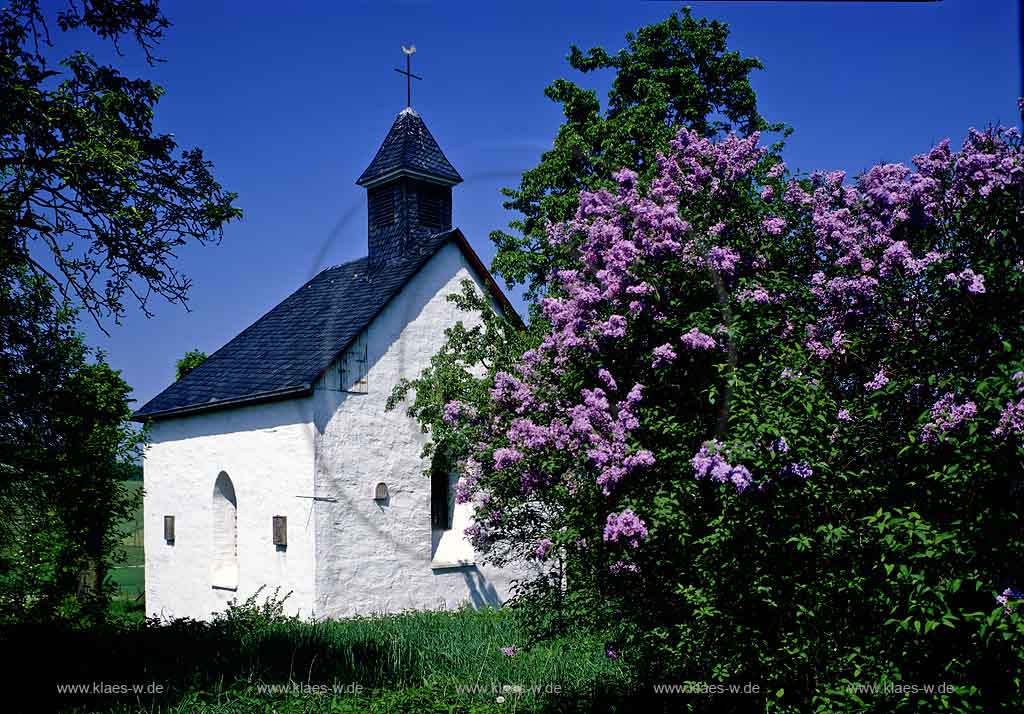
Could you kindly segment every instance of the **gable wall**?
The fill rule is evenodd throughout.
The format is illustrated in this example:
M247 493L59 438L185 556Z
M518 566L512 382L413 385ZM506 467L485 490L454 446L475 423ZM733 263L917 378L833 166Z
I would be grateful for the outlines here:
M472 558L472 551L459 542L468 518L469 505L456 508L454 528L442 536L430 526L430 482L423 472L427 465L420 455L426 437L401 405L389 413L384 406L392 388L401 378L416 378L445 340L444 329L458 321L470 322L472 318L444 298L459 289L462 279L478 280L458 247L449 241L368 326L365 337L368 361L366 393L358 394L319 388L314 392L314 418L317 437L315 475L317 495L326 499L315 503L316 554L315 615L336 616L417 609L455 608L467 601L475 605L497 604L506 598L512 573L483 566L436 567L457 559ZM384 481L391 495L386 503L374 501L374 487Z
M280 584L282 595L293 590L286 602L288 612L307 616L312 613L314 589L312 500L298 497L313 495L314 436L311 398L272 402L157 421L152 426L144 462L144 505L147 614L157 616L208 619L213 612L222 611L232 598L243 601L263 584L266 597ZM237 503L237 590L217 589L215 530L214 486L221 470L230 476ZM287 517L287 547L275 547L272 536L273 516ZM175 543L165 543L163 527L164 515L175 515Z

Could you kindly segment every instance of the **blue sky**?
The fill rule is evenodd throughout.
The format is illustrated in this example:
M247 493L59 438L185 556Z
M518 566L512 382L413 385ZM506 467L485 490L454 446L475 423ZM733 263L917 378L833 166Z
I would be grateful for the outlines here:
M564 60L570 44L621 49L626 32L662 19L682 4L663 2L509 3L312 1L291 4L209 0L201 3L165 3L173 25L159 52L168 62L150 70L132 50L119 63L129 72L151 77L168 90L157 111L158 128L174 133L182 145L203 147L224 186L238 193L245 219L228 227L221 246L182 249L179 264L193 280L189 309L155 302L153 319L132 308L121 325L108 324L109 337L84 321L89 344L102 350L134 388L138 407L173 381L174 361L189 349L216 350L321 269L365 254L365 193L354 184L405 102L404 80L392 70L402 65L401 43L415 43L414 71L426 78L413 87L413 103L466 182L455 189L455 220L487 263L494 254L487 233L508 223L498 189L513 184L550 144L561 119L559 108L542 95L551 80L564 76L604 92L611 75L575 77ZM795 127L785 155L791 168L844 170L854 175L878 161L906 161L948 135L958 145L968 127L1017 122L1015 100L1020 86L1017 3L1012 0L949 0L935 4L696 2L694 13L724 20L732 27L731 47L761 59L766 68L753 77L763 115ZM57 51L92 43L75 35L59 39Z

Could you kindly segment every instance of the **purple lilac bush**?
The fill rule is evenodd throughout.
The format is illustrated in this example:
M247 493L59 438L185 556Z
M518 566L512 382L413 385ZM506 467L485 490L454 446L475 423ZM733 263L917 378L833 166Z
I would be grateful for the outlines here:
M452 402L443 414L463 445L459 499L476 503L473 544L495 563L532 559L553 569L524 589L524 600L612 630L617 653L649 678L670 675L690 681L756 681L777 694L777 711L865 711L845 694L848 684L894 681L953 682L941 705L967 711L1020 700L1024 625L1006 601L1024 585L1021 529L1024 393L1024 154L1016 129L970 131L958 152L945 140L907 166L884 163L851 180L840 171L794 178L756 134L714 141L680 130L648 186L629 168L616 173L617 189L582 194L574 220L549 227L548 241L575 256L574 267L553 273L542 310L549 329L473 406ZM903 702L911 710L934 711L936 698Z

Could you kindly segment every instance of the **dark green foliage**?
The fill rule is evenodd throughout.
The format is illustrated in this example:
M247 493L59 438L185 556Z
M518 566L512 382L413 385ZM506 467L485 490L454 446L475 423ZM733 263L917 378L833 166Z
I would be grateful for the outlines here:
M172 135L153 132L154 110L163 90L148 80L127 78L112 67L99 65L87 54L79 51L57 62L47 56L50 40L47 15L37 0L16 0L0 10L0 191L0 254L45 276L94 316L123 314L126 292L148 314L147 300L153 293L174 302L184 302L190 281L173 266L174 251L187 243L218 241L223 224L242 215L233 204L236 195L224 191L210 172L211 165L198 149L180 151ZM131 37L153 62L151 52L169 24L154 0L82 0L68 3L55 17L61 31L84 28L116 44L124 36Z
M181 380L209 357L205 352L196 349L188 352L180 359L176 363L176 380Z
M128 481L143 481L143 468L141 463L131 462L122 462L119 466L121 474L121 480Z
M490 235L498 250L491 269L511 285L527 284L532 299L543 297L551 270L572 267L572 256L547 243L546 225L570 219L575 212L580 191L612 187L612 173L625 166L634 167L644 180L651 178L657 152L664 151L681 125L707 136L732 130L744 133L765 129L782 130L782 125L767 123L757 112L755 94L749 82L750 73L763 67L757 59L744 57L727 47L728 27L721 22L693 17L687 7L662 22L647 26L626 35L627 47L612 55L600 47L584 51L573 45L567 60L572 68L583 73L612 70L616 75L603 110L596 94L562 78L545 88L545 96L562 105L565 118L550 150L543 154L540 164L524 173L518 187L504 190L506 208L522 215L510 224L513 233L497 230Z
M8 266L0 274L0 435L0 620L56 618L87 622L103 617L107 595L106 574L116 555L121 535L116 526L132 512L140 492L129 492L122 481L126 463L136 459L139 436L128 424L130 388L99 354L93 362L75 327L74 313L54 299L49 283L24 268Z
M108 570L121 557L119 528L139 497L121 482L137 470L139 435L128 426L130 389L100 354L93 359L76 330L73 305L95 318L123 315L126 293L148 315L147 301L152 294L183 303L190 283L174 266L174 251L190 242L218 241L225 223L240 216L232 195L219 186L200 150L180 150L172 135L154 132L154 110L163 90L148 80L128 78L81 51L59 60L50 56L50 30L85 30L116 45L128 37L149 60L169 23L154 0L76 0L54 9L34 0L15 0L0 9L0 252L0 619L57 619L87 623L104 618L109 591Z

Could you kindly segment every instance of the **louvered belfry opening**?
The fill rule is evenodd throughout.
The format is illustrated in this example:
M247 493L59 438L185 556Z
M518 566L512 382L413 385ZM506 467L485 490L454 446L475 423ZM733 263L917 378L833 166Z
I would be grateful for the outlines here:
M398 221L397 209L399 202L397 198L397 186L389 185L368 191L369 218L371 231L386 229Z
M434 187L424 183L419 189L417 204L417 223L419 227L436 231L447 230L451 228L451 190Z
M357 184L367 189L368 211L368 252L370 266L380 266L417 255L420 247L429 237L452 229L452 187L463 180L448 160L418 114L409 107L399 114L370 165L357 180Z

